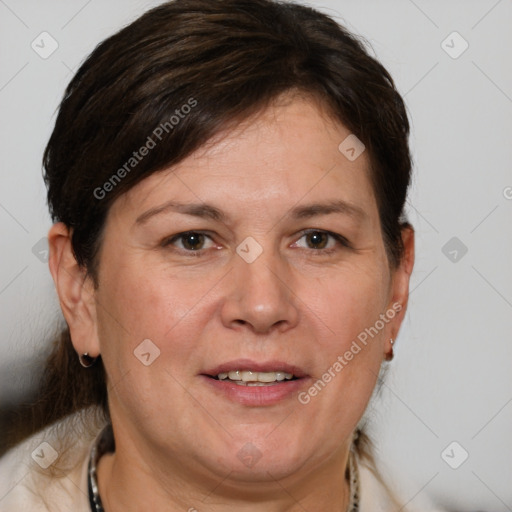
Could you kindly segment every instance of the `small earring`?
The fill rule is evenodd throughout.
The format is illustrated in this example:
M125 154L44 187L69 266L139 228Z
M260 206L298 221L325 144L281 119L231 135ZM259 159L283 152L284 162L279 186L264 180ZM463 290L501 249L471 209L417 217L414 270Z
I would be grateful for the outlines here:
M393 348L394 341L391 337L390 342L391 346L391 350L387 353L386 352L385 359L386 361L390 361L393 359L394 355Z
M89 367L93 366L96 361L96 357L89 356L88 352L83 354L79 355L79 361L81 365L85 368L89 368Z

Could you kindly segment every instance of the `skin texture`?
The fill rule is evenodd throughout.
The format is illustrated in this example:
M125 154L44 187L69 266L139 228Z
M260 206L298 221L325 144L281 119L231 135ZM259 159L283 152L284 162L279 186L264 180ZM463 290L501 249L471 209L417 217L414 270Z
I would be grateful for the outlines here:
M405 311L414 256L413 230L404 228L405 257L398 269L390 269L382 237L376 202L369 179L366 153L351 163L337 148L351 132L329 119L315 101L296 96L282 100L202 148L173 168L151 175L114 202L108 216L99 257L98 285L96 289L73 258L67 227L58 222L50 231L50 266L77 353L101 354L108 374L110 407L116 440L116 453L102 458L98 469L100 492L107 512L141 510L256 511L345 510L349 488L343 479L351 436L370 399L383 360L397 334ZM270 405L247 405L231 399L211 387L201 372L240 357L260 362L276 360L297 366L307 375L299 390L306 391L346 352L360 333L371 326L397 302L403 307L337 375L305 405L298 401L296 392ZM145 213L170 201L213 205L226 214L223 221L167 211L150 216ZM361 216L335 213L292 219L292 208L342 199L361 210ZM247 263L235 250L248 237L255 239L263 251L253 263ZM133 352L147 338L161 351L159 357L146 367ZM167 241L185 231L198 231L208 235L198 245L200 254L190 249L190 238ZM244 446L255 447L260 459L250 468L237 456ZM348 239L349 248L325 235L303 235L305 229L334 232Z

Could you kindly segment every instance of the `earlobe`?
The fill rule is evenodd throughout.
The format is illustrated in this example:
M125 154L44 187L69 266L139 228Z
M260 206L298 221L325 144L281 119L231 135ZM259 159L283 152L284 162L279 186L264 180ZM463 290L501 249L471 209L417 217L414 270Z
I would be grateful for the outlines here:
M72 342L78 354L87 353L94 357L99 355L99 345L96 326L96 309L92 279L88 277L85 269L79 265L75 257L71 242L71 230L64 224L60 222L53 225L48 234L50 252L49 259L49 266L59 298L60 305L64 316L70 330Z

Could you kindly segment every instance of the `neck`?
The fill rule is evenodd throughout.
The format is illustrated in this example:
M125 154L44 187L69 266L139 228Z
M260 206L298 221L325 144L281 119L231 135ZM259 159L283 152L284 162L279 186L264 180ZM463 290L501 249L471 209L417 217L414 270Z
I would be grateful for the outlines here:
M194 469L176 465L169 461L159 461L157 457L144 457L143 453L133 452L120 445L115 453L104 455L98 463L97 474L100 495L106 512L127 512L144 510L163 511L215 512L302 512L306 510L326 510L343 512L347 510L350 498L350 487L345 475L348 459L348 444L323 464L307 471L302 470L285 478L273 479L270 475L265 481L245 482L233 480L229 476L197 474Z

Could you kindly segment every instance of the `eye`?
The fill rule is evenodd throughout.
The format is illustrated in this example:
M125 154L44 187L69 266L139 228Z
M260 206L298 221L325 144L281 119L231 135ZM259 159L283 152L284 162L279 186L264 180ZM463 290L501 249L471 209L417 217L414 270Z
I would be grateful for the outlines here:
M212 245L214 243L209 236L203 233L199 232L193 232L191 231L189 232L180 233L169 238L165 240L162 245L164 246L175 245L179 249L189 252L197 252L208 248L210 247L205 247L205 243L209 240Z
M338 244L345 247L349 247L348 241L342 236L328 231L318 230L309 230L304 232L298 241L293 244L303 248L326 252L333 252ZM305 241L305 245L299 243L303 238Z

